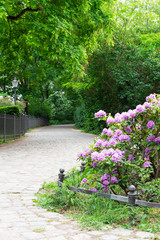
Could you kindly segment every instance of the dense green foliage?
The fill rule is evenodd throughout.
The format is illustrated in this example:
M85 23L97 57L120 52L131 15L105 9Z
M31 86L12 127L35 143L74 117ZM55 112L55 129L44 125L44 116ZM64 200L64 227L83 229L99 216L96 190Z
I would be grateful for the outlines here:
M1 59L0 66L0 87L3 91L12 94L14 93L10 88L13 77L16 76L19 81L18 93L22 94L23 98L26 102L26 111L32 114L34 108L36 116L42 113L53 119L54 115L58 116L56 110L51 117L50 111L52 112L53 108L48 111L48 106L46 102L50 94L54 92L52 86L55 90L71 92L62 86L73 79L75 73L80 76L84 74L83 66L87 59L88 53L94 50L97 44L97 39L100 32L105 29L109 33L111 29L112 18L111 14L109 1L102 0L98 0L52 1L47 0L41 1L29 0L19 1L2 0L0 4L0 20L2 24L0 24L0 39L1 43L0 50L0 55ZM43 111L41 111L38 103L45 101ZM33 105L33 97L37 105L37 111Z
M0 96L0 107L12 106L14 105L13 101L14 100L8 97L6 93L2 94ZM21 113L24 113L25 103L23 101L17 100L16 103L17 107L18 106Z
M81 127L88 131L100 131L101 127L92 119L93 113L101 109L113 113L134 107L139 102L143 102L145 96L152 92L159 92L159 63L159 52L160 36L159 32L160 14L160 6L158 0L133 0L123 1L119 0L115 1L96 0L54 1L45 0L41 1L30 0L18 1L2 0L0 4L0 39L1 43L0 50L0 89L5 93L12 95L14 94L10 84L15 75L19 81L17 94L21 95L26 104L25 111L30 114L38 116L42 116L59 121L73 118L73 113L76 107L74 118L78 127ZM56 94L59 97L63 91L65 95L54 102Z
M20 115L20 111L18 106L10 106L6 107L0 107L0 114L3 113L9 114L12 115L19 116Z
M80 104L76 111L76 125L81 127L88 131L97 131L97 126L92 118L94 113L100 109L102 109L109 113L115 114L117 112L122 112L134 107L139 103L144 103L145 97L151 93L160 93L160 48L159 50L160 42L159 24L160 22L160 9L159 0L152 1L148 0L144 1L138 0L139 1L130 0L128 1L117 1L114 6L116 26L113 35L113 42L109 45L104 36L100 39L98 48L89 56L88 63L84 65L85 73L84 78L76 76L73 86L79 92L80 98ZM77 115L80 109L84 120L83 122Z

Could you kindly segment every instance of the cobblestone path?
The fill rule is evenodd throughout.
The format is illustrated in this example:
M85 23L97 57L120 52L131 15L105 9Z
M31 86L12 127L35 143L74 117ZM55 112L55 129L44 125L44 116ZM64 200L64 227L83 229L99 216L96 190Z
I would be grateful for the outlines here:
M151 239L159 235L144 232L110 228L106 231L82 231L76 222L65 217L60 214L46 211L33 205L34 194L38 191L44 181L48 182L57 179L59 168L64 168L68 170L77 165L75 160L78 153L84 150L93 140L94 136L89 134L82 133L74 128L72 125L63 125L59 126L50 126L39 128L27 133L25 137L7 144L0 145L0 240L85 240L100 240Z

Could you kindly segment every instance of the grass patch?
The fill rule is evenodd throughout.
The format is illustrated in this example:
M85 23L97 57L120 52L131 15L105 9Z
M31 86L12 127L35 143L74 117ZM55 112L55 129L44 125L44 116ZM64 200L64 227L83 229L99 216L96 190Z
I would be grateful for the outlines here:
M13 141L15 141L15 139L13 138L9 138L11 139L6 139L5 142L2 140L0 140L0 144L9 143Z
M40 233L45 231L45 228L43 227L39 227L41 228L37 228L33 229L33 233L34 232Z
M81 224L82 228L93 229L101 229L110 225L119 226L130 229L136 228L140 230L151 232L160 232L160 209L156 209L141 207L134 207L130 208L127 204L120 203L112 200L103 198L96 195L90 195L79 193L74 193L66 188L68 185L72 186L79 187L79 183L81 178L81 174L73 176L65 180L62 188L58 187L56 183L44 183L41 191L37 195L37 199L36 201L38 205L48 210L64 214L79 221Z

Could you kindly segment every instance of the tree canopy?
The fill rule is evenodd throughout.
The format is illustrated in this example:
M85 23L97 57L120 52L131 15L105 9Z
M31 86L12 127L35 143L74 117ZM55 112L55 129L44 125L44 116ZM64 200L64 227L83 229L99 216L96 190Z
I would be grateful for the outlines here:
M83 115L77 110L81 115L88 119L91 112L98 111L99 107L112 112L120 111L123 106L126 109L144 100L144 97L153 91L159 92L159 74L160 14L160 4L158 0L82 0L70 0L66 1L62 0L1 0L0 5L0 39L1 43L0 48L0 88L5 92L13 93L11 86L11 81L15 75L19 81L18 91L23 97L26 103L30 102L30 109L33 109L31 103L36 102L36 106L40 106L44 101L43 106L47 113L50 104L48 101L55 99L49 95L64 97L63 101L64 103L66 96L69 101L74 99L73 104L78 101L83 110ZM132 102L133 96L136 102ZM136 89L142 90L136 92Z
M57 78L63 80L67 81L72 78L73 73L77 72L82 75L82 66L87 59L88 52L92 50L96 44L97 35L102 30L108 28L110 23L111 25L110 12L106 11L109 7L109 2L102 0L73 0L68 1L58 0L54 1L50 0L37 1L33 0L28 1L14 0L15 1L6 0L1 2L1 7L0 16L2 25L0 37L1 43L0 52L2 61L1 62L1 73L7 74L8 81L13 78L13 75L17 72L22 85L37 88L42 85L42 83L50 81L49 75L52 75L52 79Z

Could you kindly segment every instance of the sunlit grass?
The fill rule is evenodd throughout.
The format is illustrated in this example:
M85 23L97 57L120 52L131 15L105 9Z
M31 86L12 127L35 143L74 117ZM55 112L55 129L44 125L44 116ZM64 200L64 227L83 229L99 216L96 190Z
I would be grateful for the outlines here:
M121 203L108 199L103 198L96 195L90 195L79 193L74 193L67 189L67 185L70 185L78 187L79 181L78 177L71 176L73 177L65 180L65 182L62 188L58 187L57 183L53 183L43 184L43 188L37 196L37 204L51 211L62 213L68 216L77 220L81 223L82 228L94 229L98 229L107 228L108 225L114 225L132 229L135 228L145 231L154 232L160 232L160 209L156 209L141 207L131 207L126 204Z

